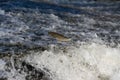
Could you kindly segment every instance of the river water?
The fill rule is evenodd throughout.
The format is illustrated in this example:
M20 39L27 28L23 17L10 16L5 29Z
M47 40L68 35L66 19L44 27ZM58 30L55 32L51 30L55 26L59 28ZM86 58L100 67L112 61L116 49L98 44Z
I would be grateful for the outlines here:
M0 80L120 80L120 22L120 1L106 1L81 0L69 0L63 1L65 0L32 0L0 0ZM50 31L59 33L71 39L71 41L65 42L61 42L51 37L48 33Z

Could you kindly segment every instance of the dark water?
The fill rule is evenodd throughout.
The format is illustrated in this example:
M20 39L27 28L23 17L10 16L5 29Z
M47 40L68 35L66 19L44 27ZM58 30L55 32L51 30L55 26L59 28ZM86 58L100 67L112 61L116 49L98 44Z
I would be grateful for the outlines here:
M1 11L0 17L1 17L0 21L1 31L3 31L3 35L0 36L0 50L1 54L3 52L11 51L11 49L16 51L17 52L26 49L26 50L35 47L39 47L45 45L51 44L51 42L41 39L41 36L39 35L46 35L50 28L50 27L55 25L56 29L52 30L54 31L55 30L62 33L65 31L64 27L62 28L59 26L69 26L71 27L71 30L66 30L66 34L69 31L75 31L75 34L72 34L68 36L71 37L74 35L83 37L81 38L80 39L76 37L72 38L75 39L72 41L85 41L89 42L93 37L92 38L93 33L95 34L108 44L112 42L116 44L115 45L119 44L120 40L119 41L120 35L119 36L120 26L120 3L119 1L111 2L105 2L85 1L78 1L80 0L72 1L55 1L57 0L51 1L39 1L19 0L1 0L0 7L0 9L4 12L2 13ZM53 14L56 16L60 19L67 22L68 23L63 22L59 23L59 25L54 24L57 23L49 17L51 15L49 14ZM91 19L95 20L95 24L91 22L86 28L85 25L85 21L84 19L85 17L89 19ZM45 44L41 45L38 45L36 41L40 40ZM76 27L80 25L78 24L81 23L84 25L79 27ZM4 33L6 30L8 34L10 33L11 35L4 34ZM81 35L82 31L86 35ZM15 42L14 43L14 44L10 42L11 41ZM76 16L76 15L80 15L81 16ZM22 28L20 31L19 28ZM72 27L73 28L75 29L72 30ZM92 24L92 27L88 27L91 26ZM11 20L12 18L13 22ZM38 20L37 18L38 16ZM39 28L38 26L39 24Z

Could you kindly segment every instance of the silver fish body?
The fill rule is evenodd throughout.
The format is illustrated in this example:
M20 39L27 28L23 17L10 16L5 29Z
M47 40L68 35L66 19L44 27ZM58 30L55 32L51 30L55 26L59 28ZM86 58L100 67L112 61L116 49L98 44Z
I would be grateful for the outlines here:
M54 32L48 32L48 34L59 41L70 41L71 39L64 36L64 35Z

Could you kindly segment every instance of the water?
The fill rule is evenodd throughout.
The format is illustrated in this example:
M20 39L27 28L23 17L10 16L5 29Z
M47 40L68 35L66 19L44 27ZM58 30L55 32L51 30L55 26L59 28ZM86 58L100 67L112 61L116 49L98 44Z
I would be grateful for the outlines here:
M40 0L42 1L36 0L8 0L4 1L1 1L0 6L0 64L0 79L9 80L119 80L120 78L120 20L120 1L108 2L96 2L92 0L73 0L75 1L68 0L64 1L64 0L58 1L60 0ZM67 42L60 42L48 35L48 31L52 31L60 33L72 39L71 41Z
M115 76L117 77L115 79L113 78L114 74L117 75L116 74L119 75L119 67L120 67L119 62L120 57L119 54L120 50L118 49L111 48L107 47L104 45L90 44L92 45L84 45L77 48L75 47L69 47L66 52L63 52L62 50L58 52L59 51L45 51L41 53L39 53L39 52L34 55L30 55L32 56L27 58L27 62L31 63L32 65L45 71L51 75L52 79L53 80L87 80L115 80L118 77L119 79L119 76Z

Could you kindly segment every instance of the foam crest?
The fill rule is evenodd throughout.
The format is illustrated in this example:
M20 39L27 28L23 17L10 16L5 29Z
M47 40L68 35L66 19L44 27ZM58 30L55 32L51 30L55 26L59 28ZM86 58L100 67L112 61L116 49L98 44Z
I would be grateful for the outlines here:
M109 79L113 80L116 78L113 76L117 76L119 77L120 61L120 50L115 48L111 48L104 45L92 44L90 45L83 45L78 48L74 47L68 47L70 48L66 49L66 52L63 52L62 50L58 52L56 51L54 52L53 50L47 51L40 53L39 52L35 55L30 56L25 60L30 63L36 67L41 69L47 73L49 73L51 76L53 80L103 80ZM36 65L33 64L38 64ZM46 70L47 68L47 72Z

